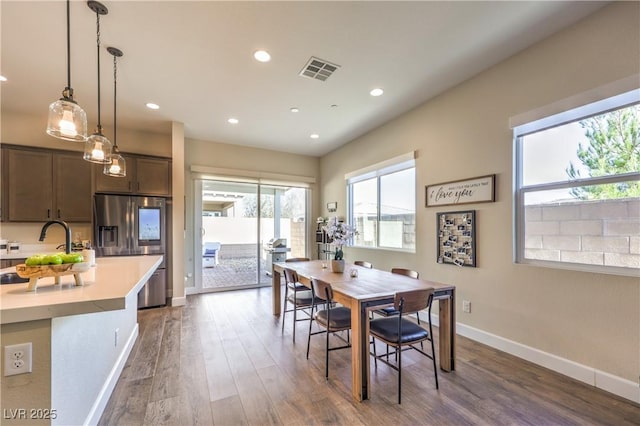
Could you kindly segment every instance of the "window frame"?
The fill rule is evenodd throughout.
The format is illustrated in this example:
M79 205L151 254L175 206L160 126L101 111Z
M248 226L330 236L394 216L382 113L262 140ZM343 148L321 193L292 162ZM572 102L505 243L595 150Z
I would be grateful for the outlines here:
M513 127L514 152L513 167L514 188L513 207L514 216L513 221L513 259L514 263L561 269L629 276L640 276L640 268L630 268L618 266L594 265L583 263L573 263L560 260L556 261L526 258L524 254L525 250L525 194L558 189L565 189L585 186L607 184L636 180L640 180L640 171L604 176L529 185L523 185L523 163L524 137L528 135L582 120L591 117L640 104L640 88L584 105L579 105L561 112Z
M414 169L414 191L413 195L414 213L414 223L417 223L417 197L416 192L417 184L415 158L414 152L397 157L391 159L345 175L347 200L347 216L351 224L355 224L353 201L353 185L357 183L372 179L376 179L376 237L375 246L370 246L356 245L352 238L352 247L360 249L369 249L395 251L409 253L416 253L416 245L412 248L404 248L380 246L381 194L381 178L388 175L410 169Z

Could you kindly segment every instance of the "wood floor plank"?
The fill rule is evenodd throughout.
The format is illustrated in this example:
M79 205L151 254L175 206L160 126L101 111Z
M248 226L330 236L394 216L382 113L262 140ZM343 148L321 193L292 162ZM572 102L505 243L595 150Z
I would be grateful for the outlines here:
M213 420L213 424L217 426L227 426L234 425L241 426L248 425L249 423L244 413L244 409L240 400L239 396L235 395L227 398L211 402L211 408Z
M120 381L116 387L111 397L99 422L99 425L139 425L143 424L145 417L153 378L149 377L143 379L127 381Z
M457 335L456 371L451 373L439 372L440 389L435 389L432 361L414 352L403 353L403 376L402 405L397 405L397 372L382 364L371 375L372 399L360 403L351 398L351 360L349 350L331 351L329 381L324 378L324 340L317 336L311 340L310 360L306 359L307 323L298 323L296 345L291 340L292 323L288 320L283 334L279 318L271 315L271 290L267 288L189 296L184 308L160 308L139 311L140 334L100 421L101 425L155 424L206 425L284 424L305 425L327 424L370 425L376 424L419 425L640 425L640 405L628 401L497 350ZM438 329L434 328L434 336L437 343Z
M127 380L136 380L148 377L152 377L154 374L164 331L164 315L167 311L163 310L161 316L149 310L151 318L145 322L145 326L142 330L139 336L140 342L140 346L135 355L128 371ZM144 313L148 311L140 311Z
M209 425L213 424L213 420L204 360L201 354L182 353L181 358L181 362L179 392L181 403L191 415L191 421L183 424L202 425Z
M210 401L215 401L237 395L237 391L231 368L228 363L226 355L222 349L222 341L218 338L217 329L209 322L200 324L210 326L207 332L200 332L201 348L205 365L205 374L208 382L209 398Z
M164 330L159 348L150 401L155 401L178 396L180 388L180 373L181 367L180 363L182 322L181 309L177 308L171 308L165 317L164 326Z
M175 397L149 402L144 420L143 425L148 426L180 425L189 424L187 419L184 418L189 416L185 415L186 411L183 406L179 397Z

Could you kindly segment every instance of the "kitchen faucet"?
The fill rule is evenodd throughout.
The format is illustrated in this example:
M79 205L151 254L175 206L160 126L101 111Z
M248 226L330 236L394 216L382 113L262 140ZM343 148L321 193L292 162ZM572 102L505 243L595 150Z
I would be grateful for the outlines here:
M71 251L71 232L70 228L66 222L59 220L53 220L47 222L43 227L40 234L39 241L44 241L46 234L46 232L50 225L54 224L58 224L62 226L66 231L65 252L70 255Z

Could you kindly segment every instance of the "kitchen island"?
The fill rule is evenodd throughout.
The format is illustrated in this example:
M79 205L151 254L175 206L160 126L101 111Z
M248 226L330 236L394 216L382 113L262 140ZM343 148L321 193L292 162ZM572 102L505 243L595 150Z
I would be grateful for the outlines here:
M120 257L98 258L96 267L82 273L85 286L75 286L73 276L64 276L60 285L54 285L54 278L41 279L35 292L26 292L27 283L0 285L0 326L2 346L32 342L32 373L3 377L1 388L2 424L22 423L53 424L94 424L98 421L138 335L137 314L137 293L161 263L162 256L128 256Z

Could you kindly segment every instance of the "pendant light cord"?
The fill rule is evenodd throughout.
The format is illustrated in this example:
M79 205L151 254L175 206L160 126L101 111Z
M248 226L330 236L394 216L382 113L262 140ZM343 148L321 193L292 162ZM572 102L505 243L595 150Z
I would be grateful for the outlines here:
M70 53L71 47L70 38L70 0L67 0L67 7L66 11L67 19L67 79L68 81L67 88L68 91L71 87L71 74L70 57L71 59Z
M101 101L100 78L100 14L96 11L97 25L97 66L98 64L97 71L97 80L98 88L97 97L98 105L97 112L98 120L97 129L97 133L101 135L102 134L101 117Z
M114 87L114 107L113 112L114 116L113 121L114 125L113 136L114 151L118 152L117 151L117 140L116 136L117 128L117 118L116 109L117 87L117 58L114 54L113 59L113 65Z

